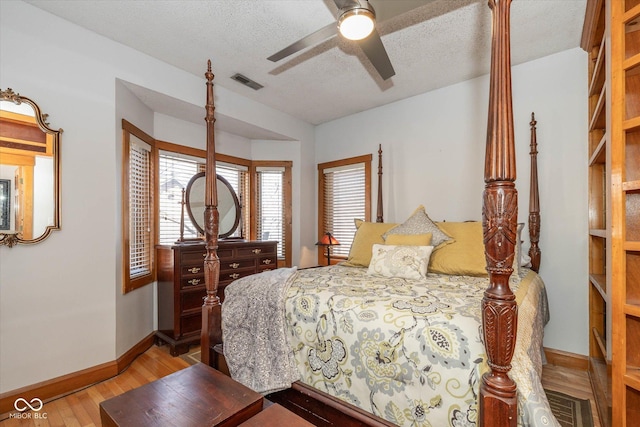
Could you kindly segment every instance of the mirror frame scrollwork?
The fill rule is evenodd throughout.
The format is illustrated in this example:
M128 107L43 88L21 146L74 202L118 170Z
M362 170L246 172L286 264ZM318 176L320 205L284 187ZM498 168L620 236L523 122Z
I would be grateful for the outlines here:
M5 90L0 88L0 101L7 101L17 105L26 104L32 107L34 111L34 116L39 128L45 133L51 137L52 141L53 177L53 215L51 223L46 226L42 234L31 239L23 239L20 232L10 233L0 232L0 246L4 246L12 247L18 244L34 244L42 241L48 237L52 231L60 229L60 180L59 176L60 172L60 134L64 131L61 128L57 130L51 128L48 122L48 114L43 114L37 104L32 99L22 96L18 93L14 92L10 87Z

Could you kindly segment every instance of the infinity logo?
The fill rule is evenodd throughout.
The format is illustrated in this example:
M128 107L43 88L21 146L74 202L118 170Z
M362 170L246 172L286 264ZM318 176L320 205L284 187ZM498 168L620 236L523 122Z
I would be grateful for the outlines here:
M33 398L30 402L23 398L18 398L14 403L14 407L17 411L22 412L27 411L25 410L30 409L33 411L39 411L43 408L43 403L41 399L37 398Z

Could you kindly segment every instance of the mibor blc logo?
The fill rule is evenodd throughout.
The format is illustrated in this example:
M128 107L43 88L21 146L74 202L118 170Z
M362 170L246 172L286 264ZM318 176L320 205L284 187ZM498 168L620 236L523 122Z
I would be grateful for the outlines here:
M43 403L42 400L36 397L29 401L24 398L20 397L14 401L14 408L19 412L10 414L10 418L31 419L47 419L47 412L40 412L43 407Z

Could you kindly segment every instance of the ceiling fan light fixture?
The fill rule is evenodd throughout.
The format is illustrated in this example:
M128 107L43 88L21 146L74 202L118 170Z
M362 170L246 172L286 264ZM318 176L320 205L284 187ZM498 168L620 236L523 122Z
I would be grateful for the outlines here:
M372 10L360 7L345 11L340 17L338 21L338 27L341 35L350 40L360 40L365 38L370 35L374 28L375 24L375 15Z

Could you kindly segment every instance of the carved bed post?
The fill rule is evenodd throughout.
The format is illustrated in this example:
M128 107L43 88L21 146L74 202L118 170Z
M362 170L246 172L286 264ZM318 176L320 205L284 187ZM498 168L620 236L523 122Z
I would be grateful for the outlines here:
M492 42L490 92L484 179L485 189L483 196L483 224L485 251L490 284L484 294L482 305L483 331L490 371L483 375L480 387L480 426L490 427L499 426L516 426L517 418L516 384L508 377L515 345L517 326L517 306L514 295L509 286L509 278L513 272L512 265L514 256L517 230L517 192L515 186L516 170L512 104L510 46L510 0L488 0L492 13Z
M379 144L378 157L378 181L377 204L377 217L376 222L381 223L383 222L383 211L382 188L382 153L381 144Z
M216 179L215 149L214 126L215 121L214 114L213 80L214 76L211 70L211 62L209 59L207 72L204 74L207 80L206 123L207 130L205 200L205 210L204 214L206 254L204 262L205 284L207 293L202 309L201 354L201 362L211 366L211 346L222 342L221 315L221 303L217 295L219 279L220 262L217 253L219 220Z
M530 155L531 159L530 191L529 208L529 226L530 248L528 253L531 259L531 269L538 273L541 259L541 251L538 245L540 233L540 217L539 198L537 156L538 152L537 147L536 126L537 122L532 111L530 124L531 130Z

